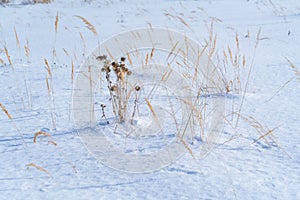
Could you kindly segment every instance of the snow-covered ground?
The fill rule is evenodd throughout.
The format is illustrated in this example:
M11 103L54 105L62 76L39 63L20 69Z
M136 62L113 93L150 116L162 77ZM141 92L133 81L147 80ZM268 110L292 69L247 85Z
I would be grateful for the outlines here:
M300 70L300 2L296 0L238 0L169 1L148 0L142 1L120 0L83 2L78 0L55 1L50 4L26 5L17 0L7 5L0 5L0 102L11 115L11 120L4 112L0 111L0 199L239 199L300 199L300 119L300 81L295 72ZM239 122L234 129L237 115L227 116L224 122L224 128L213 151L202 160L197 157L204 142L197 141L190 146L195 155L195 159L187 152L175 162L166 167L151 173L130 173L118 171L104 165L97 161L84 145L76 130L72 116L72 62L75 67L75 77L82 62L98 44L121 32L143 27L161 27L179 31L202 44L209 39L212 22L214 33L217 37L215 63L224 64L224 50L229 59L229 47L234 55L236 51L236 34L239 39L239 55L245 56L245 67L241 67L240 76L242 89L238 92L233 91L226 95L226 112L238 111L242 103ZM54 98L49 100L46 79L48 73L43 59L47 59L52 70ZM81 19L75 16L81 16L88 20L97 30L97 37L88 29ZM51 137L38 137L34 145L34 134L39 131L50 133ZM230 79L230 63L224 71L226 78ZM6 47L14 66L10 65L5 52ZM53 129L51 113L55 115L56 129ZM54 31L56 16L58 16L58 31ZM27 57L24 46L31 50ZM41 166L47 173L33 166ZM16 41L16 31L21 48ZM251 73L247 82L248 73L251 68ZM261 133L256 132L263 126ZM264 138L260 138L261 134L266 134ZM293 70L289 61L295 66ZM56 55L52 56L55 48ZM57 145L47 141L54 141Z

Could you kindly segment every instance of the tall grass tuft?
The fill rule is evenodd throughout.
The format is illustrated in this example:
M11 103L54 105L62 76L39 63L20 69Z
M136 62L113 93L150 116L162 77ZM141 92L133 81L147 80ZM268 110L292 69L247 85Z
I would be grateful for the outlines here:
M288 60L289 65L293 71L298 81L300 82L300 72L294 64L295 63L293 63L288 59L286 57L287 62Z
M55 110L54 92L52 80L53 79L52 74L51 68L47 60L48 59L44 59L45 68L47 71L46 82L48 94L49 100L49 104L51 115L52 125L53 129L56 129L56 125Z

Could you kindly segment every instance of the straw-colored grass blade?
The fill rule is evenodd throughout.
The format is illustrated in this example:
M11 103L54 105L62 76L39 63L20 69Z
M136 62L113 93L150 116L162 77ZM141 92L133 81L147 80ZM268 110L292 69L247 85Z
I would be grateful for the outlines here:
M48 59L44 59L44 64L45 62L46 67L45 67L50 77L52 77L52 74L50 66L47 60Z
M55 56L57 59L57 55L55 47L53 47L52 54L54 60Z
M154 55L155 48L152 48L150 55L150 59L152 59Z
M6 46L4 44L3 48L4 46L4 50L8 61L11 66L11 67L14 71L14 67L12 62L8 51Z
M147 52L145 60L146 67L148 64L149 56Z
M172 48L169 54L170 55L168 55L166 60L170 59L169 58L174 52L179 42L178 40L176 43Z
M11 121L12 119L12 117L8 111L5 107L5 106L0 103L0 106L2 110L7 116Z
M71 75L72 83L74 80L74 73L75 69L73 68L75 68L73 60L71 65L72 67L71 71Z
M68 55L69 57L69 53L68 52L64 47L63 50L67 57Z
M57 143L52 140L48 141L48 144L53 144L51 145L57 146Z
M209 57L212 58L213 55L215 51L217 40L217 36L216 34L212 43L212 45L210 49Z
M15 27L14 28L14 32L16 40L17 45L19 50L21 49L21 47L18 35Z
M31 167L33 167L40 171L47 173L49 175L51 175L47 170L42 167L37 165L33 163L28 164L26 165L27 167L27 169Z
M86 51L86 47L85 40L82 33L80 32L79 32L81 40L82 40L83 48L83 53L85 57Z
M274 133L272 132L279 127L277 127L271 130L269 130L264 134L263 134L252 143L253 144L257 142L262 139L265 139L266 141L265 137Z
M298 81L300 82L300 73L296 66L288 59L286 57L286 59L288 62L293 71L296 76Z
M27 39L27 43L24 47L26 57L29 58L30 54L30 49L28 44L28 40Z
M191 149L186 143L183 139L183 138L180 137L180 140L184 146L188 151L193 158L195 159L195 157Z
M127 57L130 64L131 66L133 63L129 53L127 53Z
M232 62L233 64L233 55L231 50L229 46L228 47L228 51L231 63Z
M57 34L58 28L59 16L57 11L57 13L55 21L55 31Z
M156 112L154 110L149 100L147 99L149 98L145 98L145 100L150 110L155 118L157 118Z
M34 140L33 141L35 145L36 143L36 141L39 136L41 136L50 137L51 139L51 135L48 133L41 131L37 132L36 132L34 136Z
M256 49L258 45L260 40L261 40L260 36L261 32L261 28L260 28L257 34L256 39L256 43L255 47Z
M47 89L48 93L48 96L50 96L51 88L50 90L50 85L48 79L47 75L45 80L46 80Z
M236 33L236 38L235 36L236 41L236 45L238 52L240 49L240 45L239 40L238 33Z
M145 100L154 118L159 127L161 132L164 134L163 128L162 128L159 120L156 113L149 100L147 99L149 98L145 98Z
M180 21L180 22L186 26L187 28L191 29L187 22L182 18L178 16L177 17Z

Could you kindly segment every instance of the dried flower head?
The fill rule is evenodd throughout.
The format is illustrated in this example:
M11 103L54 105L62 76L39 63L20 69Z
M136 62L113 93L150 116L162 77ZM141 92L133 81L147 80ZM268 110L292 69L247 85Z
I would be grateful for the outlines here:
M115 85L114 85L110 88L112 92L113 91L117 91L117 88L119 88Z
M103 56L99 56L95 59L100 60L106 60L107 58L107 56L105 55L101 55Z
M135 85L135 90L138 91L142 88L141 87L137 85L136 87Z
M104 104L99 105L103 108L105 108L107 106Z

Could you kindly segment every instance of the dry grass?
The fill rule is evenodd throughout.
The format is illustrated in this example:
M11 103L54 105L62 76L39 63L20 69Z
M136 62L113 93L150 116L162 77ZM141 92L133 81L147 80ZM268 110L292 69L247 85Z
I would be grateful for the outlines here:
M33 3L36 4L47 4L52 2L54 0L33 0Z
M21 47L18 35L15 27L14 28L14 32L17 46L19 51L20 56L21 58Z
M48 59L44 59L45 68L47 71L48 75L46 77L46 82L48 94L49 100L49 104L51 115L52 125L54 130L56 127L55 109L54 92L54 90L52 80L53 79L52 74L51 68L47 60Z
M226 65L224 68L229 68L229 63L233 68L234 76L229 78L224 78L225 87L225 92L238 91L242 90L240 75L240 68L247 66L246 57L240 53L241 49L240 38L237 32L234 39L235 41L235 47L228 46L226 50L222 51ZM122 70L120 73L116 73L118 80L115 84L108 85L112 99L112 106L115 114L122 122L126 116L126 108L131 92L136 91L136 95L133 113L130 118L132 122L137 108L138 95L138 90L133 89L125 91L126 85L126 78L125 74ZM244 90L242 104L237 112L234 111L233 115L237 116L247 122L259 135L253 143L256 143L262 140L269 145L272 142L279 146L274 136L274 132L276 128L272 129L268 129L260 123L254 118L249 116L245 117L240 114L243 104L253 64L254 54L251 62L246 84ZM189 102L182 100L190 109L189 122L194 120L198 122L202 130L200 134L201 138L204 139L205 108L205 106L201 107L201 111L197 106L197 102ZM218 38L213 29L213 23L212 21L209 33L209 38L205 44L202 52L198 52L199 58L203 56L207 49L209 58L213 61L217 51L217 44ZM47 59L44 59L45 68L47 71L46 83L48 92L53 127L55 127L54 111L53 110L54 105L52 78L53 75ZM168 56L167 59L172 58L171 64L181 50L183 52L188 52L188 45L179 49L177 46L179 42L175 43ZM90 30L96 37L98 34L95 27L86 19L80 16L75 16L78 18L85 24L88 30ZM172 103L168 94L167 94L169 103L171 107L171 115L173 118L177 131L180 131L179 123L176 118ZM148 98L145 98L146 103L158 125L161 126L156 113ZM39 136L51 138L51 134L40 131L35 133L33 141L35 145ZM192 29L182 17L168 14L166 16L176 19L187 28ZM151 59L153 59L155 48L152 48L151 52L146 54L146 56L143 60L146 66L149 64ZM183 137L178 137L192 157L195 157L191 149ZM293 63L287 59L297 78L300 82L300 73ZM54 27L55 34L57 34L59 25L59 17L58 11L55 18ZM41 167L31 162L27 167L33 167L50 175L48 171ZM171 70L166 72L162 76L161 81L167 81L170 76L172 76L172 67ZM4 51L8 60L13 70L14 67L7 49L4 45ZM27 59L29 60L30 52L28 39L25 46L24 46ZM71 79L73 84L75 69L73 59L71 62ZM86 51L86 46L84 38L81 32L79 33L83 44L83 52L85 57ZM0 104L2 111L6 114L8 118L12 120L11 116L3 105ZM14 28L15 37L18 48L20 49L20 43L16 29ZM194 72L193 81L196 80L200 70L195 67ZM91 90L92 92L91 66L89 66L89 75L85 76L90 79ZM258 41L265 38L260 38L260 30L257 35L257 41L255 47L257 49ZM133 63L132 59L129 53L127 53L127 59L132 66ZM199 99L203 88L202 84L198 89L198 101ZM35 1L35 3L48 3L52 1L40 0L42 1ZM47 143L57 146L57 143L50 139ZM55 47L53 49L53 57L57 57ZM69 57L69 52L63 48L64 53ZM111 59L114 59L108 49L106 49ZM184 134L187 129L188 124L184 124L185 128ZM107 81L111 82L109 75ZM4 63L4 61L0 59L0 63ZM237 128L238 120L237 120L235 128ZM116 95L119 98L112 98ZM248 31L248 37L250 37L250 33ZM184 63L186 68L188 63ZM227 75L225 70L224 77ZM94 105L92 101L90 105ZM103 107L103 115L105 116ZM115 85L116 90L113 89ZM184 77L189 77L188 75Z
M26 165L28 170L30 167L36 168L36 169L45 173L49 175L50 176L52 175L45 169L44 168L33 163L30 163Z
M55 20L55 33L57 33L58 29L59 16L57 11L57 14Z
M48 94L49 97L51 94L51 90L50 86L47 75L45 79L46 81L46 83Z
M129 53L127 53L127 58L131 66L133 63Z
M53 144L51 145L57 146L57 143L52 140L48 141L48 144Z
M47 4L52 2L54 0L30 0L28 1L24 1L26 2L36 4ZM11 1L9 0L0 0L0 3L7 4L7 3L11 3Z
M47 60L48 59L44 59L44 61L45 67L47 71L50 78L52 78L52 75L51 68Z
M80 19L84 22L86 26L93 34L97 36L98 35L96 29L88 20L81 16L76 15L75 17L79 18Z
M291 79L287 81L281 86L279 88L270 98L265 101L267 102L273 99L282 89L294 79L294 77L291 78Z
M2 110L11 121L12 119L12 117L8 111L5 107L5 106L0 103L0 106Z
M51 135L48 133L41 131L37 132L36 132L34 136L34 140L33 141L35 145L36 143L36 141L39 136L42 136L51 138Z
M242 119L248 125L256 131L259 136L255 139L254 139L252 143L248 144L251 145L257 143L262 140L263 140L264 144L266 144L269 148L273 146L275 146L279 148L285 154L289 157L291 158L291 157L279 144L274 134L274 131L280 127L276 127L272 129L270 129L266 126L261 123L256 119L252 116L247 115L243 115L239 113L236 112L231 114L232 115L238 115L240 119ZM223 143L224 144L229 142L240 138L241 137L246 137L242 135L238 135L233 137L229 140ZM230 120L226 120L227 123L235 130L234 124L231 124ZM230 116L229 114L226 118Z
M73 60L72 59L71 66L71 76L72 84L73 86L74 78L74 74L75 68Z
M151 104L149 100L147 99L149 98L145 98L145 100L147 104L147 105L149 108L151 112L157 121L158 121L158 119L156 113Z
M4 47L4 51L6 55L8 61L12 69L13 70L14 70L14 66L11 60L11 58L8 51L6 46L4 44L3 49Z
M300 72L297 68L290 60L286 58L287 62L288 60L289 65L293 71L298 81L300 82Z
M64 47L63 50L65 54L65 55L69 57L69 53L68 52Z
M184 140L181 136L180 139L180 141L184 146L192 157L195 159L195 157L193 153L193 152L189 146Z
M29 42L27 38L26 40L26 45L24 46L25 54L26 58L27 56L27 61L29 64L30 56L30 51Z
M79 32L81 40L82 40L83 48L83 57L87 56L86 55L86 46L84 38L81 32Z
M254 51L250 66L250 68L247 75L245 86L243 92L243 94L239 109L238 108L238 113L240 114L243 106L245 98L246 93L248 89L249 82L253 67L254 63L254 60L256 53L257 48L260 40L261 40L260 36L261 32L261 29L259 29L256 36L256 42ZM237 128L239 121L240 115L239 115L238 114L237 119L235 124L235 128Z
M118 123L121 123L126 121L130 121L128 111L128 101L132 93L135 89L136 88L128 88L128 77L133 73L126 67L125 62L125 57L121 57L120 62L111 62L108 60L106 55L104 56L98 56L97 58L98 60L103 62L104 63L102 68L101 71L104 75L107 83L107 86L113 111L113 112ZM112 80L116 79L116 81Z
M50 144L56 146L58 151L61 156L63 156L64 160L71 166L74 172L74 173L78 173L77 172L75 165L70 161L69 161L65 155L65 154L62 149L60 149L58 145L52 138L51 134L43 131L39 131L34 134L34 138L33 141L35 145L37 142L38 137L46 137L50 139L47 142L48 146ZM26 166L28 167L33 167L50 175L50 173L48 171L41 167L33 163L31 163Z

